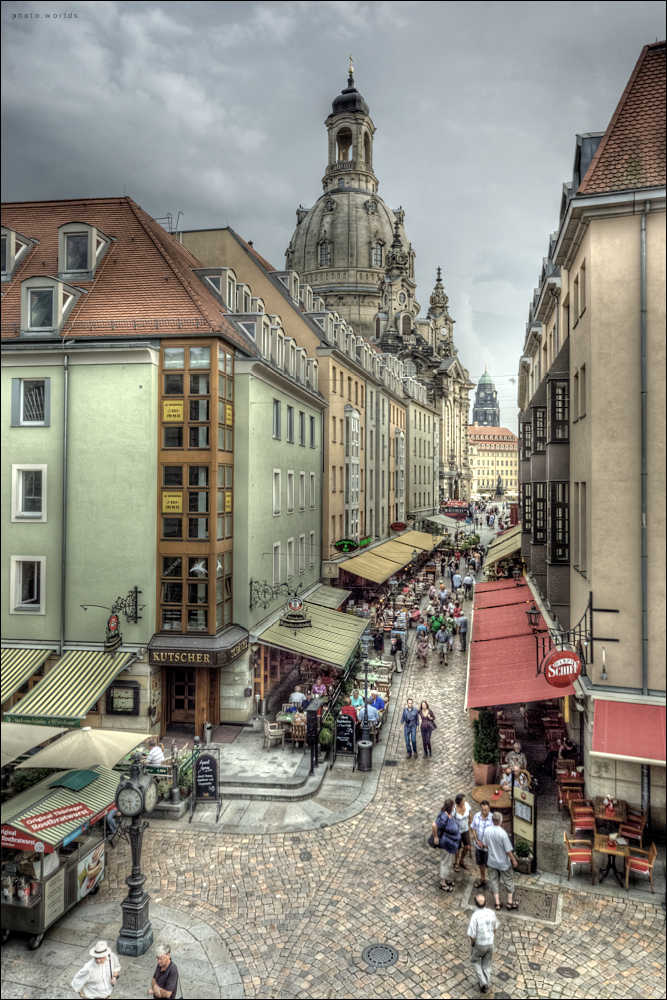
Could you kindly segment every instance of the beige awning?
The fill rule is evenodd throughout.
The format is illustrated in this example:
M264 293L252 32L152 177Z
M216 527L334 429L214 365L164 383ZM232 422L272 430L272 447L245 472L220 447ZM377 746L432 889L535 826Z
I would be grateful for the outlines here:
M522 528L519 523L495 539L488 549L485 558L485 569L491 565L501 560L510 556L521 549L521 534Z
M92 765L101 765L110 769L128 753L141 743L146 737L145 733L131 732L119 730L85 727L71 731L17 766L22 767L88 768Z
M266 645L296 653L341 669L345 668L355 652L360 637L368 626L368 621L351 614L340 612L309 603L306 597L305 602L307 614L312 623L311 627L294 631L288 627L280 625L278 621L258 632L258 641Z
M18 723L4 723L0 724L0 734L1 749L0 756L0 766L4 767L25 753L41 743L54 737L65 731L62 727L42 726ZM37 755L29 757L30 765Z
M347 560L340 565L347 572L358 576L364 579L380 584L401 571L406 563L406 560L398 561L383 558L381 554L382 545L376 550L367 551L360 555Z
M316 590L303 599L310 604L315 604L337 610L341 605L350 595L351 591L321 584L320 584Z

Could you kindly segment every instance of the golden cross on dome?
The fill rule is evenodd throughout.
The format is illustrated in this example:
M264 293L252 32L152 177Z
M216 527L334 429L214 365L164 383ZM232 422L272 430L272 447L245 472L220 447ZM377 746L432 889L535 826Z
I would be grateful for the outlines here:
M353 58L351 54L350 53L349 59L350 57L349 71L349 75L352 76L354 75Z

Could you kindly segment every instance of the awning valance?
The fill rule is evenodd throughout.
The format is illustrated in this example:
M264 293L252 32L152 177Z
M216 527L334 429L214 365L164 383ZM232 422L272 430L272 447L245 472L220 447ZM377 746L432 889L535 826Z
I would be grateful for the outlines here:
M45 649L11 648L3 647L1 651L1 669L0 704L6 701L23 686L52 653L53 649Z
M7 721L70 727L78 727L90 709L133 657L134 653L124 652L108 653L100 651L81 651L67 651L44 678L4 716Z
M594 705L593 737L591 753L596 756L664 766L666 762L666 738L665 734L666 716L666 706L624 702L615 702L596 699Z
M501 560L510 556L521 549L521 534L522 528L520 524L511 528L495 539L493 543L488 548L485 559L485 568Z
M359 638L368 626L368 621L346 613L340 612L309 603L306 597L305 602L307 615L311 619L312 627L294 631L276 622L257 633L259 642L263 644L295 653L341 669L345 667L355 651Z

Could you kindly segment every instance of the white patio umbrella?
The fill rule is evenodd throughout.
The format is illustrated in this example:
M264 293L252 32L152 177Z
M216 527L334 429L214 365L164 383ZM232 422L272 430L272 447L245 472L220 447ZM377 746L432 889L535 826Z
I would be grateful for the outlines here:
M40 726L20 723L2 722L0 726L0 740L1 744L0 757L0 766L4 767L20 756L41 743L65 731L62 727ZM30 761L35 759L31 756Z
M23 762L17 767L34 767L77 768L83 769L96 765L102 765L110 769L146 738L146 734L97 728L85 727L69 731L55 742Z

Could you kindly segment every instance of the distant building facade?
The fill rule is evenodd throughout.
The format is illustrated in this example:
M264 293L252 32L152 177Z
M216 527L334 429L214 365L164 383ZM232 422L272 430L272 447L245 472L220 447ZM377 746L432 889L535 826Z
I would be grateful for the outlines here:
M469 426L468 431L472 480L472 494L493 495L499 482L505 495L517 494L518 486L518 437L507 428L482 426L476 423Z

